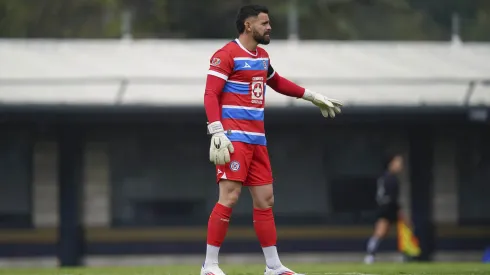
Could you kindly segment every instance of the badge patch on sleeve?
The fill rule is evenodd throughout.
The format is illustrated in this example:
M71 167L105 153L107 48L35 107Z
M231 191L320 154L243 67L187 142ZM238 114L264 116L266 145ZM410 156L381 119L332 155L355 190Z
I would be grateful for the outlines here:
M216 58L216 57L211 60L211 65L214 66L219 67L219 66L221 62L220 58Z

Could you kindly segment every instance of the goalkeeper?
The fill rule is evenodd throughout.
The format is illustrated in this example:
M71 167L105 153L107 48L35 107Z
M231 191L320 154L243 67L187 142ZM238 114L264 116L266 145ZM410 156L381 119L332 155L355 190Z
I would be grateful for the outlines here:
M242 186L248 186L253 200L253 225L264 254L266 264L265 275L298 274L283 266L279 258L276 247L276 230L272 208L274 204L273 188L272 184L273 180L264 127L264 113L265 95L267 86L284 95L309 101L320 109L324 117L333 117L340 112L341 103L322 95L299 86L279 75L272 66L268 54L259 44L269 44L271 28L267 8L262 6L250 5L241 8L238 14L236 24L239 37L225 45L214 53L210 60L210 65L207 77L204 102L208 123L208 131L211 136L209 158L216 166L216 174L219 187L219 199L209 217L208 225L206 257L200 274L224 275L223 271L218 266L218 253L227 231L232 213L232 208L236 204L241 192Z

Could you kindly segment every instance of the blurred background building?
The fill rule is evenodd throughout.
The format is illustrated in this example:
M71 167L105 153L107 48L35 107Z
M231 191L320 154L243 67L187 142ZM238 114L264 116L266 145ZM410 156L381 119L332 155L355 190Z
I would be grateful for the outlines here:
M236 36L234 20L238 7L251 1L199 0L0 0L0 260L4 265L44 259L47 264L71 264L89 263L103 265L102 256L140 255L143 262L152 255L184 254L200 263L204 254L207 219L217 197L214 169L208 160L209 139L203 105L204 84L211 54ZM382 169L383 155L388 149L403 152L408 163L403 176L402 202L413 220L423 251L420 260L438 260L451 253L458 259L478 260L490 241L490 0L265 0L259 2L270 7L274 41L266 47L277 72L300 84L346 102L343 114L334 120L325 120L317 109L299 100L288 98L271 91L266 96L266 126L276 186L276 219L282 252L321 253L320 260L332 255L360 262L361 258L337 255L362 255L375 217L375 181ZM251 197L245 191L235 211L223 253L259 253L252 226ZM396 251L394 234L382 246L383 251Z

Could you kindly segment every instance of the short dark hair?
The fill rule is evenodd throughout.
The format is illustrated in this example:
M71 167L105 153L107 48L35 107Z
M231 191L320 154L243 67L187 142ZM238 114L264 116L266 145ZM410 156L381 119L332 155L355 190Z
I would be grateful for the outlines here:
M261 13L269 14L269 11L267 7L259 5L245 5L240 8L236 19L236 27L239 34L241 34L245 31L245 27L244 24L246 19L257 16Z

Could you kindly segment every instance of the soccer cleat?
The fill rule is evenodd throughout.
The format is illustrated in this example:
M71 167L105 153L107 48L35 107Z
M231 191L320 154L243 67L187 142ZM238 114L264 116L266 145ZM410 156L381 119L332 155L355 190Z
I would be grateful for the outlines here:
M305 275L303 274L297 273L291 270L284 266L282 266L276 269L270 269L267 265L264 274L265 275Z
M364 263L367 264L373 264L375 260L374 256L372 255L366 255L366 257L364 259Z
M212 265L205 267L204 268L204 264L201 269L200 275L226 275L219 267L218 265Z

